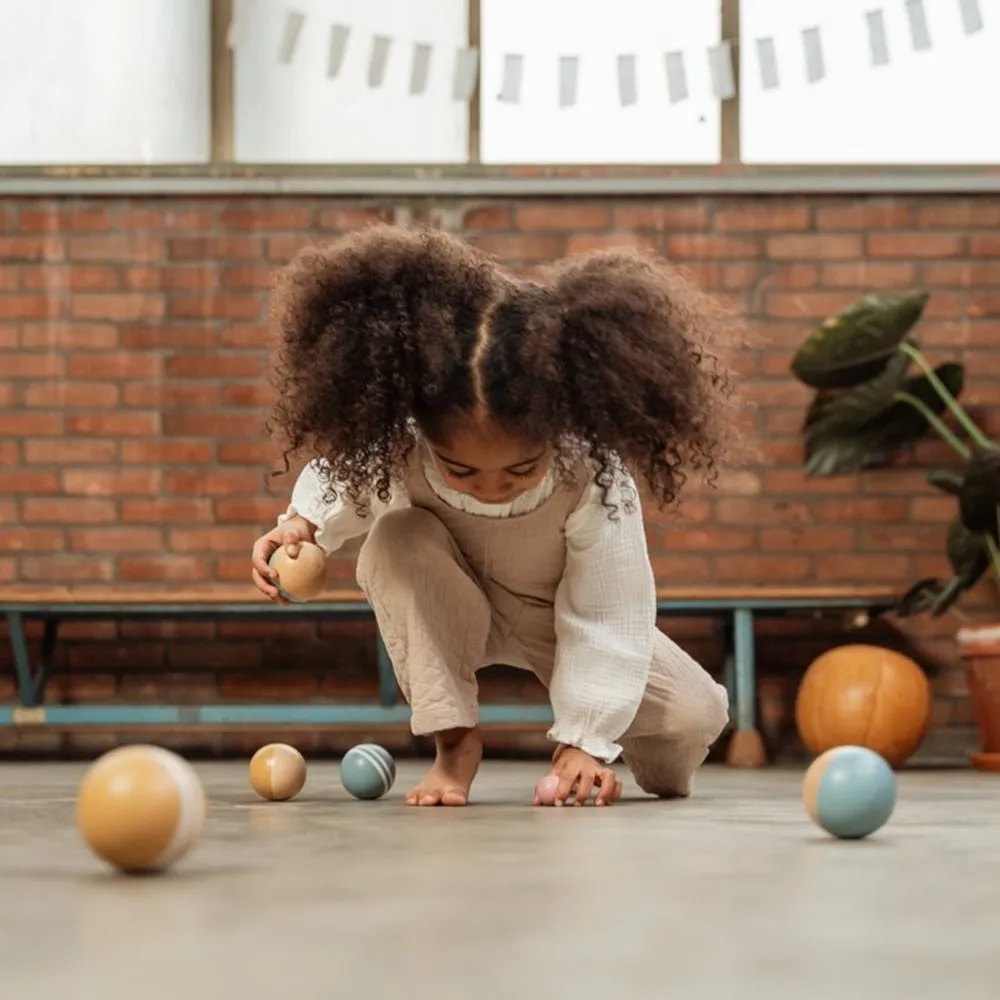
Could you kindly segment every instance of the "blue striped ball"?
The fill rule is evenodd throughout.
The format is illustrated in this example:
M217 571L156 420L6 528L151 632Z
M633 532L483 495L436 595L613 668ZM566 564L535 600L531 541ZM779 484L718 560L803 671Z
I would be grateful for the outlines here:
M367 800L378 799L390 790L395 780L396 770L394 759L384 748L375 744L365 743L354 747L345 754L340 764L340 775L343 786L354 797Z
M871 750L858 746L847 745L830 749L815 759L806 772L803 784L803 799L811 819L829 834L842 839L860 839L878 831L889 819L896 804L896 780L892 769L883 757Z

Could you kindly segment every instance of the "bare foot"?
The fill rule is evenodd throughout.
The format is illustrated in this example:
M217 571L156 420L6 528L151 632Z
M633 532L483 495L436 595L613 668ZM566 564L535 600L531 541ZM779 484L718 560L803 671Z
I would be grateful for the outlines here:
M406 804L417 806L467 806L470 789L479 767L483 750L481 738L477 729L456 729L435 734L436 760L427 775L406 796Z

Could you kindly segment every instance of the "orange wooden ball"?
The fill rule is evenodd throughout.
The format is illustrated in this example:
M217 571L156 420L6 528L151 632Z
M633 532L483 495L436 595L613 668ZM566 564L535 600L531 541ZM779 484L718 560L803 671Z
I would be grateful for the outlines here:
M319 596L325 587L327 575L327 560L324 551L312 542L300 542L298 554L292 559L284 546L279 547L271 556L268 564L279 574L278 589L287 600L297 603L309 602Z
M201 836L207 808L203 787L194 769L178 755L161 747L145 745L118 747L101 756L88 769L79 788L76 815L78 828L84 840L98 857L121 871L131 873L164 871L189 851Z
M817 756L834 747L849 745L862 746L879 753L894 768L904 763L920 745L929 725L932 699L930 684L925 674L911 658L892 650L868 644L849 644L832 649L818 657L806 671L797 694L795 710L796 725L803 741L811 753Z
M265 746L258 750L251 759L249 770L250 783L254 790L263 798L273 801L281 801L291 799L301 791L305 784L307 773L307 765L301 753L289 744L274 743Z

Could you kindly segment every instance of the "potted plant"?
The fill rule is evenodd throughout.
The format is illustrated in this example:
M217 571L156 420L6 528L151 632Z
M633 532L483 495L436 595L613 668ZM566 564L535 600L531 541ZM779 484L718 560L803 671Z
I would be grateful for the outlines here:
M902 595L896 611L901 616L954 614L965 622L955 637L965 667L973 710L982 743L980 752L972 755L973 764L983 770L1000 770L1000 612L990 621L974 623L958 611L957 601L989 571L1000 584L1000 446L988 438L959 403L964 381L964 366L952 360L932 368L911 334L930 297L925 291L866 295L809 334L790 363L795 378L815 391L803 424L806 474L813 478L885 467L926 434L934 432L956 453L956 468L927 472L927 482L955 499L956 513L947 530L945 549L953 574L950 580L921 579Z

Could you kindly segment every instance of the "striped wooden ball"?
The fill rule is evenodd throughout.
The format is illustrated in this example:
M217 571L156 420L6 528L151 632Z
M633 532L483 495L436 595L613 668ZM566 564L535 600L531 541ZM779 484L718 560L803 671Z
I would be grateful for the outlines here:
M117 748L103 755L87 770L78 792L76 815L78 828L85 842L98 857L121 871L131 873L164 871L186 854L200 837L206 814L206 796L195 770L177 754L158 746L132 745Z
M864 747L848 745L830 749L815 759L807 770L803 784L803 799L811 820L833 836L844 839L860 839L877 831L889 820L896 803L896 780L892 769L882 756Z
M376 744L366 743L354 747L346 753L341 762L340 771L341 780L345 789L356 798L370 800L380 798L390 790L395 780L396 769L394 760L387 750Z

